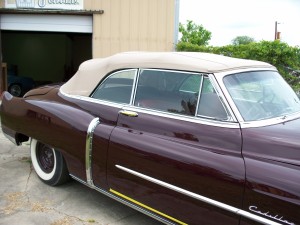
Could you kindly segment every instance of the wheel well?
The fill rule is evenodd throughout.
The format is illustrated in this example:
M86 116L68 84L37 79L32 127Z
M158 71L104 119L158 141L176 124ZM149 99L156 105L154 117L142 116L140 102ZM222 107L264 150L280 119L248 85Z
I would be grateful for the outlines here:
M23 142L25 142L29 140L29 137L23 134L19 133L17 133L15 137L16 141L16 142L18 145L22 143Z

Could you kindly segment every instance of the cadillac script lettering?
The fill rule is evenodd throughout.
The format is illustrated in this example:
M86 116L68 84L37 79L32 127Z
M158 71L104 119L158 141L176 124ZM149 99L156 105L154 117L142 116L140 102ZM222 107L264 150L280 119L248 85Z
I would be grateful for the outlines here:
M41 7L45 7L47 2L49 3L47 4L54 4L52 5L57 4L72 5L77 5L79 4L78 0L39 0L38 3L39 6Z
M259 210L258 210L257 206L250 206L249 209L251 211L266 217L276 220L283 223L291 225L295 225L295 223L287 221L288 220L283 219L283 216L274 215L276 216L271 215L269 212L263 212Z

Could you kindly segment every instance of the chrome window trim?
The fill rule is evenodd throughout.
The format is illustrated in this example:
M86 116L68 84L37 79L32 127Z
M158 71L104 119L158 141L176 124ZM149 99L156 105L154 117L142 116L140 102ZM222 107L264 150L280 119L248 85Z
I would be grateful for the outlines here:
M136 91L136 87L137 85L140 72L140 69L135 69L136 71L135 70L135 75L133 83L133 85L131 93L131 97L129 105L133 105L135 98Z
M140 68L139 70L139 74L138 78L139 80L140 73L145 70L150 71L155 71L170 72L186 74L198 75L201 76L201 85L202 85L204 73L196 72L182 71L178 70L166 69L152 69L144 68ZM137 83L135 89L135 96L136 94L138 82ZM199 90L199 96L200 94L201 86ZM197 104L198 106L199 101L198 99ZM134 105L134 101L132 105L133 107ZM195 116L198 114L193 115ZM197 111L197 108L196 109Z
M131 71L135 71L134 80L133 78L133 83L131 91L131 97L129 101L129 103L130 104L132 100L133 90L136 79L136 77L138 70L137 68L132 68L134 69L123 69L113 72L108 75L102 80L98 83L96 87L90 95L89 97L94 99L98 99L93 97L94 93L98 90L99 86L112 76L117 74L119 73ZM107 101L109 100L105 100L99 99L97 100ZM122 103L124 104L128 104L128 103ZM121 102L120 104L122 104Z
M161 117L174 119L182 121L190 122L205 125L220 127L229 128L235 128L239 129L240 127L239 123L230 121L225 121L213 120L208 118L192 116L188 116L179 114L165 112L157 110L142 108L142 107L127 105L129 104L124 104L114 103L97 99L94 99L90 97L66 94L60 90L60 93L64 96L75 99L82 100L93 103L98 104L125 109L123 110L133 111L150 115L160 116Z
M157 179L138 172L125 167L118 165L114 166L123 171L153 183L168 189L192 198L208 204L217 207L235 214L249 219L253 221L259 222L263 224L274 225L281 225L281 224L246 211L215 200L209 198L195 193L187 190L168 183Z
M136 106L124 106L122 109L135 112L158 116L160 117L173 119L188 122L205 125L212 126L228 128L234 128L239 129L240 127L239 123L235 122L214 120L209 118L192 116L185 115L172 113L160 111L158 110L144 108Z
M155 71L170 72L186 74L190 74L202 76L200 77L204 78L202 77L206 74L199 72L183 71L178 70L166 69L149 68L139 68L136 84L134 92L134 99L131 105L134 106L134 103L135 99L137 90L138 82L140 75L144 70L151 71Z
M130 104L130 105L134 105L135 100L136 96L137 88L140 75L140 74L142 70L142 69L139 68L136 75L133 88L134 88L132 94L132 98Z
M203 81L203 77L206 75L204 73L196 72L182 71L178 70L166 69L151 69L145 68L141 68L139 69L139 73L138 80L142 71L146 70L149 71L155 71L170 72L186 74L198 75L201 76L201 83L200 83L198 99L197 104L196 111L198 110L199 98L199 94L200 96ZM138 82L136 84L135 91L135 95L134 97L136 97L137 88ZM130 105L135 106L134 103L134 102ZM195 118L197 115L197 113L195 113ZM135 98L134 99L135 102ZM154 111L156 111L155 109ZM158 109L157 111L159 111ZM163 112L162 110L161 112Z
M147 70L152 71L156 71L171 72L175 72L175 73L177 72L185 74L203 75L206 73L191 71L185 71L173 69L165 69L161 68L163 69L155 68L148 68L143 67L139 68L140 71Z
M209 74L210 79L215 83L217 89L219 89L220 93L224 98L224 102L232 114L233 118L233 121L226 122L222 121L215 121L208 118L189 117L182 115L177 115L173 113L169 113L156 110L146 109L141 107L137 108L133 105L136 91L136 87L134 87L134 94L131 100L132 106L125 103L116 103L103 100L96 99L89 97L85 96L75 95L68 94L59 89L59 93L64 96L75 99L82 100L98 104L101 104L113 107L121 108L126 107L133 109L139 112L171 118L208 125L225 127L234 128L248 128L261 127L278 124L290 121L296 119L300 118L300 112L282 117L263 120L257 121L244 121L236 106L226 88L223 82L223 78L228 75L236 73L248 72L255 71L272 71L279 72L275 69L267 68L252 68L250 69L242 69L211 74ZM202 73L183 71L162 69L159 71L170 71L186 73L192 74L207 75ZM130 70L137 70L135 85L137 85L137 80L140 72L143 68L139 69L127 69ZM144 70L160 70L158 69L149 69L145 68Z
M242 128L253 128L274 125L287 122L296 119L300 118L300 112L280 117L273 118L256 121L244 121L244 120L235 104L225 86L223 82L223 78L226 76L233 74L246 72L263 71L270 71L279 72L274 68L275 69L267 68L252 68L250 69L242 69L224 72L221 72L213 74L214 77L219 86L223 92L225 97L231 108L237 120L240 124L241 129Z
M259 71L269 71L272 69L268 68L253 68L249 69L242 69L229 71L216 73L214 75L216 81L223 92L225 97L226 97L227 101L231 107L239 123L240 122L244 122L244 120L235 104L230 95L223 81L223 78L226 76L238 73L248 72ZM277 71L275 69L271 71Z
M233 123L237 122L237 121L229 105L223 95L223 93L219 87L214 79L214 76L210 74L203 73L197 72L193 72L176 70L160 69L156 69L140 68L138 74L136 84L135 82L134 98L131 105L127 107L138 107L139 108L144 110L142 111L139 110L138 112L151 113L155 113L152 115L158 115L159 112L159 116L171 117L177 119L180 117L179 119L186 121L187 118L189 122L199 121L200 120L206 125L211 125L216 126L240 128L238 125L238 127L232 124L224 124L227 123ZM147 109L140 107L134 105L137 90L138 80L141 73L144 70L168 72L180 73L185 74L190 74L197 75L201 76L201 83L200 83L198 99L197 104L196 111L194 116L179 115L179 114L165 112L163 111L152 109ZM204 78L206 76L208 76L214 88L218 93L218 95L220 98L221 103L224 107L229 117L228 121L213 120L213 118L208 117L204 117L200 115L197 115L198 107L200 99ZM124 109L128 110L127 109L125 105ZM138 109L134 108L132 109L136 110ZM131 108L127 108L130 110L131 110ZM194 119L194 121L191 120Z
M97 125L101 123L100 122L99 118L94 118L90 123L87 130L85 152L85 160L86 174L87 184L92 185L93 185L92 168L92 144L94 131Z
M195 116L199 115L198 114L198 112L199 108L198 110L199 107L202 89L204 80L204 76L206 75L202 75L201 78L200 87L199 88L198 99L195 112Z
M215 78L213 74L209 74L208 76L212 84L218 95L219 99L225 110L227 114L230 118L227 120L236 122L238 121L227 100L225 97L223 92Z
M75 95L68 94L60 90L60 94L66 97L73 99L81 100L86 101L92 103L100 104L104 105L118 108L122 108L124 106L129 104L123 103L117 103L111 102L104 100L97 99L85 96Z
M300 117L300 112L296 112L296 113L284 116L274 118L270 119L268 119L257 121L241 122L241 128L252 128L268 126L284 123L288 122L292 120L299 119Z

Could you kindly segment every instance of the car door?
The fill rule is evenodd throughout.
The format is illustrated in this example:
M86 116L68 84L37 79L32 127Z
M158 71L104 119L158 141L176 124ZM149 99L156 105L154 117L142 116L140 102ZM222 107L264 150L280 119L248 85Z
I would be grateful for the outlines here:
M145 209L150 213L158 215L173 223L184 224L239 224L239 216L231 212L232 207L241 208L245 173L243 160L241 156L241 135L239 126L232 118L230 111L224 102L220 98L217 90L207 75L187 72L145 69L140 71L135 94L130 106L124 107L119 116L117 126L112 132L109 145L107 175L110 192Z
M86 99L76 103L96 117L90 124L87 133L85 160L86 172L86 181L89 185L98 187L103 189L107 189L106 172L107 152L109 143L109 139L112 131L117 124L117 119L119 115L119 111L126 105L130 103L134 81L138 69L126 69L124 70L116 71L108 75L95 89L88 100Z

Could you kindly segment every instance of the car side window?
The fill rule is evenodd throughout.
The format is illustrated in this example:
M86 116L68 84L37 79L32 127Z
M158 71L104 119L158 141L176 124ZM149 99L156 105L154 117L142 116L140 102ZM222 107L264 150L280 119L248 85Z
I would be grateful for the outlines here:
M204 77L201 92L199 103L198 107L197 116L202 117L218 120L223 120L223 121L228 119L228 115L218 95L208 77Z
M188 73L175 71L157 70L142 70L139 76L134 104L135 106L167 112L192 116L195 116L196 108L198 99L201 77L201 75L194 73Z
M119 71L109 76L99 85L91 96L93 98L95 98L101 100L109 101L117 103L122 103L129 104L130 102L131 96L134 80L136 73L137 70L133 69L134 70L129 70Z

